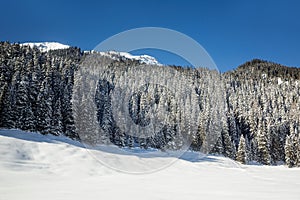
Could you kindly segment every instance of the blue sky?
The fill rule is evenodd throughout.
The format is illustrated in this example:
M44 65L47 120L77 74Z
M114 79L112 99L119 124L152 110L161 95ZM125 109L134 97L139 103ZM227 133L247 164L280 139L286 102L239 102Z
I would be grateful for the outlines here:
M201 44L211 56L221 71L226 71L232 69L245 62L254 58L259 58L276 62L290 66L300 66L300 2L295 0L275 1L253 0L249 1L237 0L229 0L225 1L219 0L202 1L192 0L151 0L146 1L140 0L117 0L93 1L89 0L81 1L76 0L68 1L59 0L39 1L28 0L24 1L9 0L1 0L0 5L1 9L0 16L1 23L0 40L15 42L40 41L56 41L67 44L81 47L83 49L92 49L100 42L115 34L129 29L143 27L162 27L176 30L190 36ZM148 49L146 53L156 56L161 62L169 64L184 64L184 61L166 52L152 51Z

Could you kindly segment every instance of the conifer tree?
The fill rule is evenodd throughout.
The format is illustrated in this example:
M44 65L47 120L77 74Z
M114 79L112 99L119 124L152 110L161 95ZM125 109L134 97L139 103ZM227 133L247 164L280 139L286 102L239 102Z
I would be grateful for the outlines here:
M247 162L246 144L245 139L243 135L241 135L238 148L236 160L242 163L242 164L246 164Z
M258 151L258 156L259 162L266 165L270 165L271 164L269 148L269 144L268 137L264 128L260 127L258 129L257 141L258 145L257 149Z

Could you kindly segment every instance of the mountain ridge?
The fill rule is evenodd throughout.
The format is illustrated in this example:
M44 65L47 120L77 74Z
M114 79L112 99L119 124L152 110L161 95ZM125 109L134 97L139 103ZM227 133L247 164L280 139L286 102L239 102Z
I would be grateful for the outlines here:
M113 59L117 59L117 60L126 58L124 59L136 60L144 64L155 65L162 65L153 57L149 55L133 55L127 52L110 51L104 52L99 52L94 50L90 50L88 51L84 51L84 53L98 53L103 56L107 56ZM21 46L29 46L32 48L36 47L37 48L41 51L43 52L47 52L51 50L55 50L66 49L70 48L72 46L67 45L57 42L27 42L25 43L20 43Z
M250 70L250 68L253 72L253 68L258 71L269 70L270 67L278 68L278 67L286 69L292 69L287 71L295 70L299 70L300 68L299 67L283 65L272 61L268 61L263 59L257 58L253 58L253 59L246 61L242 64L233 69L222 73L232 72L238 70L236 71ZM101 55L110 57L113 59L119 59L123 57L124 58L132 60L137 60L141 62L141 63L153 65L161 65L163 64L159 63L155 57L148 55L133 55L127 52L123 52L115 51L113 50L104 52L100 52L93 50L85 50L84 53L98 53ZM20 45L29 46L32 48L35 47L42 51L42 52L46 52L52 50L66 49L74 46L67 45L57 42L49 42L45 41L47 42L30 42L20 43ZM300 76L296 78L299 80Z

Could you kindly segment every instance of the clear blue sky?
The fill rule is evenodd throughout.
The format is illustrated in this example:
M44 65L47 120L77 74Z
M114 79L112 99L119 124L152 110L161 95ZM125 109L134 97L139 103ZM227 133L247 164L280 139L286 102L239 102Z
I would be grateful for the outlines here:
M118 0L93 1L89 0L82 1L74 0L70 1L56 0L41 1L25 0L1 0L0 5L1 9L0 14L1 25L0 34L0 40L15 42L38 41L56 41L67 44L81 47L83 49L92 49L101 41L119 32L138 27L161 27L173 29L186 34L200 43L212 57L221 71L226 71L234 68L248 60L255 58L259 58L276 62L290 66L300 66L300 1L293 0L277 1L252 0L247 1L239 0L210 0L206 1L196 0ZM153 51L154 56L158 57L161 62L171 64L183 64L168 54Z

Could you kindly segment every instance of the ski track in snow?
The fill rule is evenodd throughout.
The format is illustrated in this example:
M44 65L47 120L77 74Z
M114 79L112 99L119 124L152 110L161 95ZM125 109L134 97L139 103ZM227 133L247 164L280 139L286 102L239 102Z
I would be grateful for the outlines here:
M153 173L131 174L118 172L103 165L91 155L91 151L100 154L104 157L112 158L111 162L125 167L129 167L139 160L149 159L156 161L166 160L175 158L163 156L159 151L155 152L158 156L144 157L132 156L120 153L115 147L103 146L102 151L96 150L87 150L83 145L65 137L43 136L36 133L29 133L16 130L0 130L0 200L31 199L55 200L62 199L78 200L85 199L163 199L240 199L279 199L300 200L300 169L295 168L291 169L284 166L271 166L241 165L227 158L215 156L208 156L197 160L197 152L188 152L170 166Z

